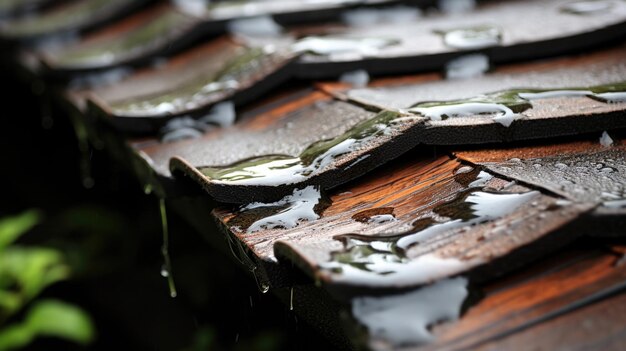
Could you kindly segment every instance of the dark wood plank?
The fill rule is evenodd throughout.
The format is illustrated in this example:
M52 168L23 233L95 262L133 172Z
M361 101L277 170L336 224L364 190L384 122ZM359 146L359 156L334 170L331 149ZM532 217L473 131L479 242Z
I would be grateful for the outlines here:
M597 217L593 226L578 229L592 236L626 236L624 228L626 221L626 180L624 176L626 172L626 147L621 139L617 138L614 133L614 144L610 146L602 146L598 139L587 141L566 142L557 144L538 145L486 150L460 151L455 154L460 158L474 164L479 164L502 176L537 186L576 202L596 203L599 207L590 215Z
M195 179L218 201L242 203L257 200L275 200L290 193L294 188L315 185L325 189L331 189L392 159L420 144L457 145L544 138L626 127L626 123L622 116L626 107L626 103L603 103L584 95L563 97L569 93L557 92L555 96L538 99L522 98L523 94L514 90L510 92L517 100L496 106L504 110L495 114L480 110L486 105L493 106L489 97L481 97L481 94L492 93L526 86L532 89L573 89L598 84L602 81L619 93L624 89L621 81L626 79L626 48L622 47L602 54L603 61L593 62L583 59L564 67L557 61L549 71L546 64L540 62L537 69L514 74L496 74L470 80L435 82L389 89L379 103L374 96L367 100L362 94L359 103L353 99L348 100L373 109L387 101L388 108L400 107L395 101L409 98L414 102L436 100L445 96L449 99L477 97L478 110L474 110L476 100L451 102L453 109L471 108L470 115L439 120L418 115L437 112L382 111L370 121L354 125L343 134L320 134L322 143L312 144L300 154L289 153L282 160L293 169L292 175L283 168L258 171L258 165L272 169L276 161L273 157L254 159L255 167L251 167L251 160L241 159L230 165L212 160L212 156L206 155L201 159L178 153L171 163L174 169L181 170ZM512 116L520 106L524 109L510 126L506 127L496 120L504 115ZM246 174L245 179L230 177L242 171ZM277 150L269 150L266 155L285 154Z
M197 47L169 61L162 67L150 68L137 72L121 82L93 90L90 94L90 105L93 113L107 119L120 129L132 132L155 132L170 119L181 115L203 117L214 104L229 99L237 106L250 102L273 87L282 83L289 77L289 66L295 57L292 53L279 49L270 52L261 47L249 47L226 36Z
M626 197L625 180L624 176L626 172L626 146L619 140L614 141L615 145L609 146L604 146L599 143L598 139L586 142L575 142L513 148L494 149L479 151L465 151L456 152L457 157L469 162L482 165L494 172L506 177L522 181L545 189L574 201L587 202L610 205L616 201L622 200Z
M577 15L562 10L572 3L568 0L526 1L482 2L468 15L461 14L445 16L435 13L416 20L409 20L402 23L381 23L336 29L331 37L340 38L390 38L396 40L396 44L364 53L334 53L330 55L306 55L301 61L297 76L317 79L335 76L350 70L364 69L373 74L403 73L443 69L446 62L465 53L483 52L493 63L499 63L537 58L584 50L589 45L616 40L623 35L626 6L617 3L610 9L582 15ZM467 41L467 47L446 45L441 32L460 29L490 27L501 36L474 46ZM535 30L540 22L542 31Z

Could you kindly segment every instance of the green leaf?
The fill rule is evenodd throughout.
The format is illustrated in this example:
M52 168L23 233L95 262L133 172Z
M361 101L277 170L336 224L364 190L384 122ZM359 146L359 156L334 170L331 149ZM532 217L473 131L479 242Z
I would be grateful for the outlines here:
M0 320L4 317L9 316L19 310L27 303L38 295L47 287L69 276L69 269L65 263L61 253L53 249L37 248L24 248L17 246L10 246L0 256L0 290L8 294L0 294ZM20 300L15 300L17 295Z
M31 210L16 216L10 217L0 219L0 252L10 244L16 240L22 235L28 231L37 224L39 223L41 217L38 211L34 210Z
M29 344L36 338L41 336L58 338L82 344L87 344L94 340L95 332L91 319L84 311L77 307L60 301L52 300L44 300L36 303L29 311L23 323L10 326L0 331L0 351L11 350L21 348Z
M52 300L43 300L36 303L29 312L27 318L27 324L34 330L36 334L43 336L56 337L82 344L88 344L94 339L95 333L90 317L81 309L75 306L60 301Z
M27 325L19 324L21 325L12 325L3 329L0 333L0 351L11 350L21 348L31 343L34 338L32 331Z

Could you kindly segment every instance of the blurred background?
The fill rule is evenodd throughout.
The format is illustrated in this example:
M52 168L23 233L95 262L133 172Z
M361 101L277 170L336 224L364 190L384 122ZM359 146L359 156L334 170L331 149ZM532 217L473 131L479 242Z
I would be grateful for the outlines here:
M162 236L158 198L144 194L132 176L117 168L104 152L91 149L88 158L94 185L88 190L84 186L78 142L69 121L58 108L34 95L38 88L22 86L4 63L0 70L4 84L2 101L5 124L0 130L0 154L2 194L0 210L0 349L53 350L100 350L123 349L156 350L307 350L332 349L323 338L296 317L290 309L270 293L262 294L252 279L228 257L210 248L198 233L169 212L170 252L178 296L171 299L166 279L160 275L163 259L161 254Z

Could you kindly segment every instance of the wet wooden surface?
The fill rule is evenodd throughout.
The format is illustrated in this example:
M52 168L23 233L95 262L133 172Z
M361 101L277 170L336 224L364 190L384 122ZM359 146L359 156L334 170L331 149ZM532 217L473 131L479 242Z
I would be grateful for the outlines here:
M549 333L552 324L559 320L568 320L575 323L569 324L570 328L578 330L578 326L574 327L580 320L574 316L582 314L580 309L601 301L611 301L610 295L625 290L624 277L626 273L623 267L617 267L618 256L599 247L586 249L581 248L582 243L578 248L569 249L538 263L534 264L515 274L488 284L482 288L485 296L481 301L469 308L459 321L439 325L432 330L437 339L430 345L418 348L420 350L448 350L479 349L493 347L500 349L518 349L522 347L526 349L556 349L557 344L562 349L577 348L582 339L577 336L563 334L564 330L553 330ZM552 338L551 342L542 338L527 340L521 344L507 343L501 344L502 340L535 335L535 329L544 329L545 338ZM594 329L594 337L589 341L610 340L612 332ZM623 328L624 319L620 317L608 319ZM588 316L596 322L599 316ZM620 309L626 306L615 306Z
M615 145L607 146L600 145L599 138L593 141L573 143L564 143L531 147L509 148L461 152L455 154L460 158L471 163L483 165L491 171L511 179L515 179L528 184L533 184L577 202L586 202L611 205L611 201L622 199L625 195L626 154L626 147L620 139L614 140Z
M155 134L129 138L115 128L127 126L115 121L114 106L178 90L201 71L213 74L242 44L224 36L187 51L155 67L145 67L118 84L71 92L68 105L81 133L88 133L91 142L108 148L160 197L178 196L167 204L224 251L228 251L258 280L260 289L276 289L310 323L326 324L328 333L342 340L364 327L352 319L345 324L345 336L338 328L341 314L350 314L350 299L364 295L388 296L457 275L467 277L480 299L470 299L460 320L439 323L431 329L435 337L429 345L408 347L415 350L510 349L619 349L624 341L626 250L623 241L624 208L607 208L606 202L624 200L624 138L624 103L605 104L585 96L532 100L532 108L507 128L482 115L437 121L409 115L394 132L339 157L326 172L326 180L255 189L212 188L208 178L198 173L198 167L226 165L247 158L269 154L298 155L312 143L337 136L384 109L404 109L422 101L460 99L510 88L576 88L626 81L626 51L623 46L578 56L497 67L494 73L471 80L444 80L436 73L376 80L366 89L349 89L345 85L319 83L305 89L276 95L254 107L239 108L239 121L232 127L210 130L198 139L164 143ZM500 21L512 16L524 23L505 23L502 46L484 51L494 62L525 58L509 48L526 49L534 57L604 42L623 34L623 1L616 11L585 16L562 14L545 31L528 33L521 11L502 10ZM320 219L300 220L293 228L257 224L259 220L290 210L290 202L248 207L215 203L215 199L233 203L272 202L307 187L322 191L314 209ZM337 60L305 54L295 75L335 74L357 66L342 66ZM143 18L139 14L84 41L103 42L130 29ZM431 26L439 21L450 28L481 20L480 15L430 19L412 26ZM155 132L164 122L156 119L141 121L127 114L129 130ZM396 57L408 52L424 56L424 48L445 50L438 45L392 48L380 54ZM540 3L511 1L500 4L487 2L485 12L506 6L531 7ZM597 140L604 129L614 136L615 144L605 148ZM367 28L351 29L336 27L338 35L376 33ZM613 216L612 238L600 238L608 215ZM561 135L570 137L584 133L594 135L591 142L554 137ZM251 87L269 79L262 77L236 80ZM521 44L529 35L546 41L541 45ZM236 96L219 95L205 102L204 107ZM153 56L160 48L144 51L128 61ZM564 1L554 1L541 8L547 15ZM179 189L199 190L198 182L213 196ZM490 142L487 149L465 146ZM367 58L359 62L376 73ZM207 19L214 24L227 17ZM452 153L441 145L455 145ZM171 158L176 176L169 172ZM375 338L366 334L365 345ZM223 232L216 232L214 220ZM539 144L528 140L542 138Z
M593 43L597 45L603 41L610 41L621 35L626 15L626 6L616 1L610 10L578 15L561 11L570 1L554 0L548 5L539 2L515 1L498 4L490 3L476 10L473 16L452 15L448 16L432 15L400 25L396 23L371 26L339 27L331 25L322 28L320 33L342 41L357 38L381 37L401 43L364 55L352 53L347 61L339 55L314 55L307 53L286 72L282 67L297 55L289 44L294 40L289 34L269 39L270 45L279 47L280 54L271 53L262 59L263 72L253 77L237 77L242 85L233 98L241 103L249 101L290 77L304 77L308 75L335 76L348 71L364 68L374 74L389 73L406 73L443 68L444 63L468 50L448 47L443 43L441 32L461 28L472 28L487 25L499 28L502 41L486 48L485 54L494 62L524 59L531 52L534 58L579 49L580 43ZM53 76L92 70L101 70L125 64L145 63L155 56L173 54L203 35L197 14L187 15L172 6L162 5L124 20L73 43L56 48L40 50L38 55ZM198 85L197 77L182 79L167 79L173 76L186 77L176 70L172 70L166 65L130 76L126 88L146 86L146 75L166 86L148 95L138 95L131 90L119 89L131 95L121 107L116 100L109 101L106 95L95 98L100 109L116 117L166 117L171 115L198 114L212 104L232 97L233 91L218 91L200 104L183 104L178 109L163 111L164 105L154 103L173 103L174 98L187 99L191 97L171 96L173 90L189 90L187 95L194 95L201 89L202 84L190 90L190 85ZM191 60L186 63L197 71L206 69L193 60L197 49L192 53L184 52L174 58L178 61ZM117 127L144 132L152 119L145 119L141 128L123 118ZM539 17L547 17L549 26L540 32L532 30ZM306 33L313 39L315 30L304 28L289 29L286 33ZM444 143L434 130L434 135L425 135L425 142ZM547 124L546 128L561 129L568 124ZM301 4L290 10L280 6L275 10L290 12L299 6L306 8L307 4ZM214 61L228 61L233 59L216 55ZM495 26L490 18L499 18L502 22ZM401 38L394 38L399 32L411 34ZM541 108L537 106L535 116L542 116ZM235 5L227 11L239 11ZM220 47L221 41L208 47ZM507 16L514 16L517 20L508 20ZM138 118L129 119L138 123ZM129 110L130 101L134 109ZM596 121L589 121L591 127ZM578 72L570 72L574 77ZM318 4L312 7L325 7Z
M410 113L402 112L398 122L387 125L384 134L361 140L357 150L335 157L330 165L321 169L316 169L312 176L298 183L298 186L317 185L325 189L330 189L391 159L398 156L419 144L449 145L478 144L494 142L536 139L626 127L622 114L626 106L622 103L602 103L587 97L554 97L532 101L532 108L524 111L508 128L495 121L492 116L478 113L468 117L457 117L436 121ZM625 50L621 48L597 55L604 60L597 62L585 57L572 61L564 69L558 59L553 65L539 62L526 73L497 73L472 80L446 81L398 86L391 82L392 88L368 89L339 93L321 84L321 89L328 91L337 97L371 110L386 108L405 108L416 102L458 99L514 88L558 88L579 87L620 82L626 79ZM175 155L173 167L182 170L197 180L212 196L221 201L245 203L252 199L261 200L275 199L290 192L294 187L270 187L259 184L244 186L219 182L204 175L196 168L210 166L224 166L253 156L285 154L295 157L300 153L285 152L283 147L265 148L273 144L271 140L259 141L264 153L256 144L249 144L251 150L245 151L246 146L228 154L230 156L241 155L226 160L223 153L197 153L199 148L206 150L214 143L221 139L220 144L234 135L231 128L222 136L218 133L211 133L197 141L186 141L155 147L167 159ZM338 129L330 133L324 126L328 124L320 120L318 125L306 130L310 135L319 134L318 141L340 136L347 129ZM248 134L255 138L280 132L281 128L270 124L265 127L266 132ZM291 132L281 137L285 143L290 144ZM349 127L356 126L354 119L341 124ZM294 125L296 130L302 129L299 125ZM162 161L156 160L155 164L160 165ZM560 109L553 109L556 103Z
M624 158L626 154L623 139L619 138L620 133L615 132L612 139L613 144L604 146L600 142L600 137L589 140L545 144L484 150L461 151L454 153L461 159L474 164L481 165L502 176L528 184L533 184L575 202L594 203L598 205L590 215L596 217L592 226L578 228L593 236L626 236L626 205L624 201L626 180L624 176L626 171Z
M217 103L227 100L238 106L250 102L287 79L286 71L294 57L291 53L279 50L258 55L255 52L263 49L248 47L229 38L222 38L193 49L182 56L166 62L162 68L137 72L118 84L95 89L89 92L88 99L94 114L100 115L120 129L137 133L154 133L170 119L180 115L202 117L206 115L211 107ZM238 64L242 66L230 72L231 66L250 55L259 56L248 62ZM224 86L211 90L210 85ZM226 86L234 82L238 84L231 86Z
M619 38L625 24L626 6L618 5L608 11L600 11L583 15L574 15L561 10L572 2L568 0L556 0L552 1L525 1L483 2L468 16L462 13L445 16L435 13L426 15L422 18L405 20L401 23L396 22L371 24L366 22L360 26L337 28L332 33L338 37L380 37L397 39L400 43L363 55L354 54L308 55L303 57L297 75L303 77L319 79L338 75L343 72L356 69L364 69L373 74L396 74L419 70L425 71L442 69L448 61L465 53L481 52L493 62L498 63L527 59L533 59L553 55L564 51L583 50L586 44L597 43L601 40L611 41ZM456 47L445 44L442 33L450 30L491 26L499 30L501 40L472 47ZM536 31L536 23L542 23L542 31Z
M624 314L626 310L626 295L620 294L556 319L539 325L526 331L514 334L481 346L476 350L496 350L514 348L518 345L523 345L540 349L563 350L567 349L574 350L622 350L626 340L624 322L625 324Z
M501 274L502 266L493 265L500 259L509 255L519 264L554 245L562 245L575 238L575 234L556 235L560 240L542 240L589 209L586 205L559 206L556 199L484 174L480 178L478 169L455 175L462 166L459 162L444 156L433 159L402 160L330 195L331 204L317 220L299 223L295 228L260 229L254 232L248 232L251 224L270 214L234 209L217 209L216 214L232 234L262 260L272 260L275 255L293 261L313 277L332 285L365 288L396 288L422 285L446 277L468 272L479 266L482 280L490 274ZM474 222L471 208L481 202L467 199L468 195L480 196L488 192L494 196L521 196L522 202L516 203L509 212L493 213ZM361 259L358 254L340 264L337 253L349 255L339 235L344 235L344 240L352 238L365 242L351 245L369 249L368 238L383 245L393 243L403 249L403 253L372 250L372 256L387 255L381 261ZM395 219L381 223L360 221L358 216L365 211L382 215L392 211ZM389 266L387 273L376 273L378 266L384 266L382 261L395 259L402 260L401 264ZM446 262L425 263L423 270L418 263L432 259ZM542 243L535 248L529 249L534 242ZM511 268L515 265L511 261L507 266ZM517 250L524 247L529 250Z

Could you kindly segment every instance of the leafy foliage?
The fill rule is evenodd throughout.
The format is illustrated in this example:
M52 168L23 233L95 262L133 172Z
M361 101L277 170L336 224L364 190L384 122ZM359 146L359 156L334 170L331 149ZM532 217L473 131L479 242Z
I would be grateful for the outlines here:
M39 336L56 337L84 344L90 342L94 336L94 330L89 316L77 307L55 300L36 301L37 296L49 286L69 277L70 271L63 254L55 249L39 247L25 247L15 243L20 237L36 225L40 219L40 215L33 210L14 217L0 219L0 351L14 349L26 346ZM11 318L29 307L22 322L16 322Z

